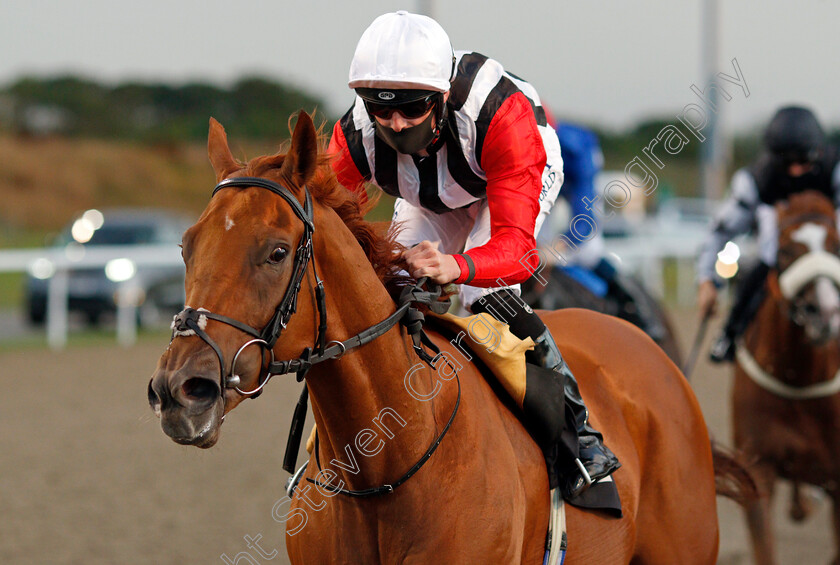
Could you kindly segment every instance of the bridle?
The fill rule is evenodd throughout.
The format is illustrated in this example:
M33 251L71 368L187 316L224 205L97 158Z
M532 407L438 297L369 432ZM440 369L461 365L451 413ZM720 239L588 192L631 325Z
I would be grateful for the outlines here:
M441 300L442 290L439 285L429 284L430 290L424 290L425 278L403 289L395 312L380 322L345 340L326 342L327 316L324 285L317 273L315 261L311 260L315 283L315 293L319 322L314 348L306 347L298 358L281 361L275 361L273 348L296 309L302 282L313 254L313 239L314 227L312 198L308 188L304 187L304 205L285 187L273 181L259 177L236 177L223 180L214 188L211 198L222 189L232 187L258 187L271 191L286 200L297 217L303 222L304 228L294 256L293 272L288 288L268 323L261 331L235 319L200 308L186 307L173 318L171 341L178 337L196 335L213 349L219 361L221 391L230 388L242 395L255 398L273 376L295 373L300 382L312 366L323 361L340 358L348 351L366 344L383 335L399 323L405 326L412 339L413 348L416 354L433 369L440 356L440 351L422 330L424 315L415 305L422 304L440 315L449 310L449 298ZM265 375L253 390L244 391L239 388L241 380L235 371L238 358L244 349L256 343L271 354ZM461 388L458 378L458 396L452 413L445 427L426 452L408 472L391 484L360 491L332 488L336 492L351 496L373 496L392 492L420 469L435 451L452 424L460 403ZM235 328L253 337L237 349L232 359L230 372L226 374L226 364L220 347L205 331L207 319L219 321ZM305 385L295 410L283 469L293 472L306 412L307 389ZM425 351L424 346L439 354L434 357Z
M237 177L224 180L217 184L213 191L211 198L224 188L233 187L260 187L279 195L290 205L295 215L302 221L304 228L294 256L293 273L287 290L268 323L261 331L235 319L205 310L187 307L174 317L172 325L172 339L181 336L197 335L213 349L219 361L221 389L232 388L241 395L250 396L259 393L272 376L294 372L299 373L299 381L311 364L311 351L300 358L278 362L274 359L273 348L292 315L296 312L298 297L303 279L313 253L312 237L314 230L312 198L308 188L304 187L305 199L303 207L289 190L278 183L259 177ZM271 359L268 365L268 371L253 390L244 391L238 387L242 379L236 374L236 362L245 348L257 344L269 352ZM226 364L220 347L205 331L207 319L215 320L231 326L253 337L240 347L234 355L229 371L226 375ZM316 339L315 357L319 362L328 359L323 354L325 350L326 312L324 286L318 275L313 260L312 265L316 283L315 290L320 322ZM330 349L330 358L339 358L344 351Z
M836 285L840 287L840 258L837 254L824 249L811 249L796 258L782 271L777 267L774 274L776 281L773 285L778 289L778 294L789 303L787 315L789 319L797 325L802 326L804 322L799 311L796 298L804 287L820 276L826 277ZM780 223L779 230L780 234L792 227L800 226L808 223L822 225L829 229L833 228L834 220L824 214L808 213L789 218Z

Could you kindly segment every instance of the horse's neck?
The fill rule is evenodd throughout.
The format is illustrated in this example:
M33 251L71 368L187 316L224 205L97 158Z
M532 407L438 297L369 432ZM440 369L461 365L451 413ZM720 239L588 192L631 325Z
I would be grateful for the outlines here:
M394 472L409 468L425 451L435 430L434 402L419 402L408 394L404 384L406 374L417 361L398 324L384 335L367 344L349 352L339 360L316 365L307 377L313 411L318 430L319 454L322 466L337 472L349 488L366 488L395 480ZM395 311L394 303L354 241L341 242L332 239L333 256L317 264L326 287L328 319L327 340L344 340L382 321Z
M793 323L779 302L768 296L760 308L750 329L752 335L747 337L748 344L760 364L771 372L776 378L793 385L805 386L830 379L840 367L840 351L837 346L817 347L810 342L802 328Z

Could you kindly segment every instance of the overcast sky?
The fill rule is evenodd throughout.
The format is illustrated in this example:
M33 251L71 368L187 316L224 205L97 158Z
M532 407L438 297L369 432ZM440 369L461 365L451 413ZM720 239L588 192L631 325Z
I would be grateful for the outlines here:
M606 127L621 128L645 117L676 115L685 105L696 101L690 85L704 83L701 59L701 0L650 0L644 3L613 0L425 0L388 1L384 0L305 1L289 0L145 0L134 2L116 0L6 0L0 8L0 83L7 84L23 74L46 75L70 71L109 81L129 79L179 82L201 80L225 84L245 74L259 74L293 83L325 99L328 111L337 116L351 103L352 95L346 86L349 63L359 36L376 15L401 8L416 11L429 4L435 17L448 32L455 48L477 50L502 62L505 67L534 84L547 105L564 118L598 122ZM736 58L750 92L749 99L736 87L728 88L733 99L723 104L723 119L728 129L754 127L764 123L779 105L797 101L811 106L826 125L840 127L840 69L836 58L840 50L840 2L833 0L719 0L718 70L734 76L731 60Z

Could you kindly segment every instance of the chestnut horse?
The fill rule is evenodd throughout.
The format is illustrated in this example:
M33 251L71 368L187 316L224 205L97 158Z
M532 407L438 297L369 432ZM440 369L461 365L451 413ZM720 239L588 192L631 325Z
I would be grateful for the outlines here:
M549 518L549 486L543 455L509 406L500 400L474 363L463 363L456 380L419 362L406 331L397 324L358 348L338 344L389 318L397 308L385 284L399 268L399 247L365 221L357 196L338 184L309 115L300 113L288 152L239 163L231 154L223 128L211 119L208 153L221 187L183 240L187 303L194 308L176 317L175 334L149 385L149 399L167 435L177 442L207 448L217 443L223 417L266 380L267 359L305 359L301 352L319 342L331 351L305 375L320 441L289 506L276 505L275 518L286 522L288 552L292 563L445 563L542 564ZM564 310L543 316L577 376L595 425L624 465L614 474L623 506L623 518L567 506L568 564L714 565L718 548L715 471L711 444L698 403L682 374L655 343L631 324L586 310ZM263 326L282 328L282 336L263 354L258 343L246 346ZM295 314L276 323L275 315L300 283ZM461 355L447 338L427 326L432 341L453 359ZM356 490L380 487L378 496L356 497L334 492L335 488ZM301 259L307 241L311 241L309 265ZM407 471L425 461L425 465L403 483Z
M757 564L764 565L776 564L771 518L773 486L776 478L789 479L795 487L791 517L801 521L808 511L800 491L800 483L824 487L833 500L835 536L840 538L840 506L838 502L840 479L840 432L840 342L837 337L840 326L840 247L833 204L821 193L810 191L795 195L776 207L779 228L778 265L768 276L764 300L737 350L733 396L734 437L736 446L756 461L755 474L758 485L765 496L753 502L746 511Z

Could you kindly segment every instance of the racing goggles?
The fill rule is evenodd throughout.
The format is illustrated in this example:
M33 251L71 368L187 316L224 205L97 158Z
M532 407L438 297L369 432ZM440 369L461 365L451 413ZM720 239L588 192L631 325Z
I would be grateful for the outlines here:
M416 119L425 116L433 106L438 95L437 93L433 93L421 98L411 101L395 104L380 103L363 98L367 112L373 116L385 120L390 120L394 112L398 112L407 119Z
M820 154L820 150L812 150L808 151L790 151L781 153L779 156L784 166L797 165L805 165L816 162L819 158Z

